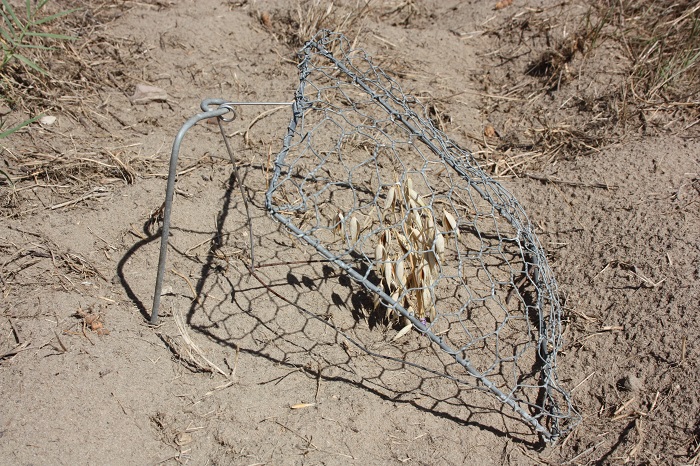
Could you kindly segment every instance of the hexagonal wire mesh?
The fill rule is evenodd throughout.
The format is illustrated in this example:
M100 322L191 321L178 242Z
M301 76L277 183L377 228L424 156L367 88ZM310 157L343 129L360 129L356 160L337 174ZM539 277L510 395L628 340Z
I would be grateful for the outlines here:
M418 351L404 354L402 361L459 382L461 386L488 391L510 407L546 441L554 441L580 420L556 375L557 353L562 345L561 309L557 294L557 286L543 250L523 210L515 198L480 169L469 152L459 147L433 125L421 103L409 96L361 50L353 50L344 36L323 30L300 51L300 83L292 105L293 115L266 194L266 208L279 222L376 296L375 309L397 324L402 332L418 331L439 348L434 364L425 364ZM170 209L167 203L160 260L163 269ZM152 321L156 321L161 278L159 274Z

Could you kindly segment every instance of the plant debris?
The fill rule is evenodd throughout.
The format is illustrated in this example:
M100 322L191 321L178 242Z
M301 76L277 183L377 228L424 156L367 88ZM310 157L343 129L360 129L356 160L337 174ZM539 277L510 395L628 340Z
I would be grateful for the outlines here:
M82 319L83 334L88 329L100 336L109 335L110 331L105 327L103 321L104 317L102 314L94 312L91 308L87 311L79 308L76 312L76 316Z

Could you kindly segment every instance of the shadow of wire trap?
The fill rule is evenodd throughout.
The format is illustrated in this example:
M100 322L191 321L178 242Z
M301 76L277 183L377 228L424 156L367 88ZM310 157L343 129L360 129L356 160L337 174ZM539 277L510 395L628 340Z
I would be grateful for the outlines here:
M271 360L299 367L314 361L325 378L356 384L388 398L527 441L534 431L543 440L551 443L572 429L580 419L556 376L556 357L561 345L561 311L555 281L544 252L519 202L478 167L471 155L433 126L424 107L374 64L362 50L353 50L344 36L323 30L300 51L300 83L291 106L293 116L272 173L248 169L244 185L253 192L264 192L268 216L244 202L231 203L234 186L230 182L217 221L217 229L196 285L196 299L187 304L174 298L172 306L189 306L188 323L217 342L241 347ZM157 321L170 215L173 178L166 197L161 254L152 319ZM224 116L238 105L208 99L201 107L220 106L191 119L181 131L173 148L172 175L183 133L199 119ZM235 167L231 180L239 179L228 139L224 139Z

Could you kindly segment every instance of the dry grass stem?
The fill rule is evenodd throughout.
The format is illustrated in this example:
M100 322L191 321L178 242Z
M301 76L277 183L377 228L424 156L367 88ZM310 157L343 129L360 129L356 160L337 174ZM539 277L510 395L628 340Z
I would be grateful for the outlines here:
M53 331L56 339L58 342L61 349L63 353L67 353L68 351L67 347L64 345L57 331L54 329Z
M196 302L199 303L199 297L195 290L195 289L188 277L173 268L171 272L180 277L186 282L192 294L192 302Z
M291 106L284 105L278 106L263 112L256 116L251 122L243 134L245 144L247 147L250 146L250 139L249 135L252 128L255 124L262 120L266 117L271 115L280 110L286 109L290 109Z
M232 379L234 373L228 374L207 358L204 353L192 339L187 330L186 325L182 316L180 313L174 310L173 313L174 320L181 337L187 348L185 352L188 359L196 364L200 368L210 372L216 372L228 379ZM196 356L202 359L204 363L199 362Z

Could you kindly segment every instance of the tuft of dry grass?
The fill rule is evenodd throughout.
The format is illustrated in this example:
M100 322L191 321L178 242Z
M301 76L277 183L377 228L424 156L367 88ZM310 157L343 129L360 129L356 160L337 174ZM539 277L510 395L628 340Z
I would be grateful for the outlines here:
M111 37L104 33L102 26L116 18L125 9L116 2L112 5L104 4L93 6L86 2L71 1L71 14L62 16L51 22L39 26L42 34L59 34L77 39L73 41L47 43L44 37L32 37L34 48L25 51L46 73L38 73L17 60L7 63L0 71L0 86L4 103L14 110L23 110L29 113L39 113L39 110L58 109L77 119L81 117L90 118L77 104L85 95L86 91L91 94L107 85L123 90L125 70L133 63L132 57L139 45L129 42L125 39ZM45 14L60 13L61 9L51 3L47 4Z
M39 73L19 60L8 61L0 70L0 107L4 108L8 126L27 120L28 116L43 114L71 120L85 129L85 134L64 134L57 128L36 123L13 134L11 138L3 139L0 148L0 207L6 215L21 215L37 209L21 211L20 207L27 196L37 193L45 206L52 208L95 196L93 192L115 182L133 183L137 176L152 172L154 160L134 154L130 147L117 142L99 150L81 149L94 146L95 135L107 137L114 142L117 131L123 128L138 132L138 128L123 121L104 104L104 93L117 91L129 96L132 84L140 79L131 76L131 70L137 69L136 62L143 49L143 45L122 37L113 37L105 31L105 26L125 12L130 6L117 0L94 4L80 0L73 0L57 6L52 1L46 4L44 14L50 16L70 8L70 13L38 26L42 34L59 34L78 38L73 41L52 42L50 48L28 48L22 51L46 73ZM42 46L47 39L42 36L31 36L32 45ZM37 133L48 133L51 137L42 137Z
M266 11L258 13L261 24L275 35L278 40L286 44L295 50L299 48L315 36L319 30L326 29L343 34L349 37L357 39L362 30L363 21L370 12L369 2L358 0L351 6L346 6L320 0L298 0L293 7L271 13Z
M481 78L485 99L483 111L489 122L483 135L468 135L480 146L477 154L496 176L519 176L559 159L581 156L636 135L665 132L684 132L692 128L700 128L700 5L689 0L679 2L590 0L583 5L559 4L550 8L514 10L485 33L486 38L496 43L495 50L484 55L491 64L489 71Z
M623 3L619 9L620 22L626 25L622 39L626 43L633 65L629 72L630 78L629 88L633 96L643 102L650 103L665 103L674 102L685 107L692 106L697 111L700 104L700 3L689 0L675 2L660 2L648 1Z

